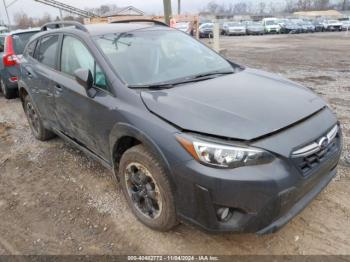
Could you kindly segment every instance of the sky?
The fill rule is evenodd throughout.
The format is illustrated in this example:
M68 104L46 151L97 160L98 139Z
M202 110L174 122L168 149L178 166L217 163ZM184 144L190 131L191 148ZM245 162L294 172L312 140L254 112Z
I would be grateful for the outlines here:
M64 3L83 9L86 7L97 7L103 4L115 4L118 6L127 6L132 5L148 13L153 13L159 15L163 13L163 0L58 0ZM39 17L43 15L43 13L47 12L53 16L60 15L57 9L45 5L34 1L35 0L18 0L8 8L9 14L13 22L13 15L17 12L24 12L33 17ZM193 13L197 12L205 6L211 1L209 0L182 0L182 9L184 12ZM0 13L1 17L0 20L6 21L5 11L2 2L3 1L10 3L15 0L0 0ZM217 3L227 3L238 2L238 0L216 0ZM172 0L172 5L174 13L177 9L177 0ZM251 0L243 0L249 2L255 2L257 1ZM271 0L264 0L269 1Z
M97 7L103 4L115 4L122 7L132 5L148 13L162 14L163 10L163 0L57 0L59 1L73 6L79 8L83 9L86 7ZM24 12L33 17L40 17L43 13L47 12L54 16L60 15L57 9L45 5L34 1L35 0L18 0L12 5L8 9L11 18L17 12ZM182 0L182 7L185 12L195 12L206 5L211 0ZM0 13L1 17L0 20L6 20L6 15L3 3L2 2L3 0L0 0ZM173 4L172 6L174 11L176 10L177 6L177 0L172 0ZM5 0L7 3L11 3L14 0ZM218 0L218 2L227 2L227 0Z

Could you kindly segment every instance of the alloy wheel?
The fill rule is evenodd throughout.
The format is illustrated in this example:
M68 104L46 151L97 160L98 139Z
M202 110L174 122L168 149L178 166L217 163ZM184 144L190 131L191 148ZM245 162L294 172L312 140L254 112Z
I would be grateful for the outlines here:
M40 125L40 121L38 116L33 106L29 101L26 106L26 114L29 121L30 126L35 133L37 134L39 133Z
M125 181L128 194L135 208L143 215L150 219L155 219L159 217L162 211L162 200L158 186L152 175L145 166L139 163L130 163L126 169L125 174Z

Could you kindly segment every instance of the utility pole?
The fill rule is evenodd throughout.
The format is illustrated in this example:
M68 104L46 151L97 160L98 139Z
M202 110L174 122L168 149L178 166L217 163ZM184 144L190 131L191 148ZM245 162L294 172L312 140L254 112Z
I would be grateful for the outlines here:
M10 31L11 27L11 22L8 11L8 8L18 1L19 0L14 0L8 4L7 5L6 0L3 0L3 3L5 10L8 22L8 28Z
M63 14L62 9L59 9L60 16L60 20L63 21Z
M3 3L5 10L8 22L8 27L9 31L11 29L10 26L11 28L11 23L10 18L8 12L7 6L5 0L3 0Z
M181 15L181 0L178 0L178 15Z
M170 20L172 15L171 0L163 0L164 7L164 11L165 23L169 25L170 25Z

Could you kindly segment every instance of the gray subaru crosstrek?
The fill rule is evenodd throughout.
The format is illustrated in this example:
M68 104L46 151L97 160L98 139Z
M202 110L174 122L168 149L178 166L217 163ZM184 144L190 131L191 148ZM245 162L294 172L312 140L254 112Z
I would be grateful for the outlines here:
M19 84L21 100L33 134L38 140L47 140L58 135L101 163L112 171L119 182L129 205L136 217L147 226L157 230L171 230L179 221L192 223L212 232L255 232L262 234L275 232L305 208L332 179L335 175L342 148L342 136L337 118L324 101L308 89L274 74L248 68L232 63L188 35L159 23L128 22L114 24L84 25L71 22L44 25L41 33L32 38L26 48L21 66Z

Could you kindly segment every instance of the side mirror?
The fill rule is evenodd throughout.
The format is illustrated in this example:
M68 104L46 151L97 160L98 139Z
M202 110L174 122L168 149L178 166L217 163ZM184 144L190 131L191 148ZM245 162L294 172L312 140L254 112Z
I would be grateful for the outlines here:
M88 69L77 69L74 73L76 81L82 86L83 86L86 91L87 95L92 98L95 97L96 93L97 93L95 89L93 87L93 77L91 71Z

